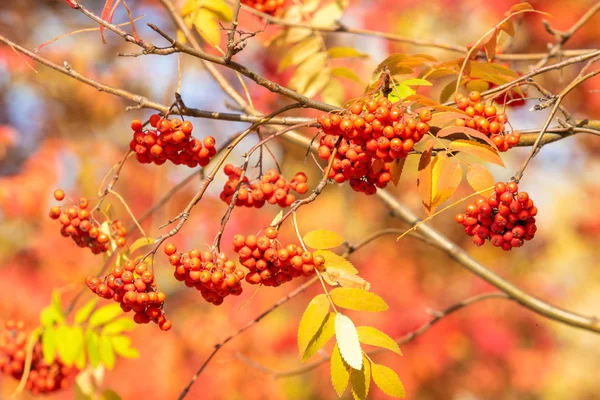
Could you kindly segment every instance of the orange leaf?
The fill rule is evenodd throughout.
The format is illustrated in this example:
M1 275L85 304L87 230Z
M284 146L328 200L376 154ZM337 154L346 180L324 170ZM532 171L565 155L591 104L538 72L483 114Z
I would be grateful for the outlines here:
M102 10L101 17L105 22L111 23L114 13L115 9L112 9L114 2L114 0L106 0L106 1ZM100 25L100 30L102 41L105 45L107 43L105 39L104 34L105 27L104 25Z
M510 36L512 37L515 33L514 24L512 21L508 20L499 25L499 29L505 32Z
M502 159L499 155L497 150L486 144L478 142L465 140L456 140L451 142L449 146L450 150L458 151L473 155L483 160L494 163L503 167L505 167L504 163Z
M468 117L464 114L457 112L441 112L433 114L432 119L427 123L431 126L441 127L449 123L449 122L453 122L457 119L463 119Z
M481 191L494 186L495 181L491 173L483 166L478 164L474 164L469 167L467 174L467 180L470 186L477 192ZM487 193L483 193L484 195Z
M455 158L448 158L447 154L442 152L437 154L424 168L419 170L418 188L421 195L423 204L428 214L433 213L438 206L452 196L456 190L462 179L462 167Z
M484 44L484 48L487 56L488 61L492 61L494 58L496 54L496 50L497 42L499 31L498 29L495 29L489 40Z
M534 9L532 5L526 2L522 2L512 6L508 12L508 15L527 10L532 10Z
M400 158L391 163L390 167L390 171L392 179L392 183L393 182L395 186L397 186L402 173L406 158Z
M496 151L497 147L493 141L489 137L482 133L472 128L466 127L458 127L448 127L443 129L437 133L437 138L447 138L450 140L457 140L453 138L449 138L449 136L459 134L463 134L470 138L474 138L484 142L488 144Z

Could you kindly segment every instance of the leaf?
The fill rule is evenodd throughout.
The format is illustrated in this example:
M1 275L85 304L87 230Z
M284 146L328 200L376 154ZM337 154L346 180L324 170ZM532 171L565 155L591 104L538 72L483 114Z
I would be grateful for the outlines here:
M48 365L52 365L55 359L56 353L56 341L55 339L56 335L56 331L54 327L50 326L44 329L42 336L42 351L44 360Z
M109 336L104 335L100 335L99 340L99 350L100 360L103 365L108 369L114 368L115 362L115 354Z
M405 398L405 393L404 386L395 372L391 369L385 366L373 363L371 366L373 380L378 387L386 394L389 396L400 398Z
M305 89L302 94L309 98L314 97L318 93L330 82L331 78L331 71L329 68L325 68L311 78L307 84Z
M74 363L83 346L83 332L80 326L72 327L65 325L59 325L55 332L56 349L61 360L67 367L71 367Z
M129 248L130 253L133 253L140 248L154 244L155 240L154 238L146 237L141 237L136 240Z
M358 83L361 83L361 79L357 76L355 72L349 68L345 67L335 67L334 69L333 67L331 72L332 76L341 77L349 79Z
M359 311L375 312L386 311L389 307L385 301L379 296L371 292L365 290L354 288L335 288L329 293L332 300L337 306L348 309Z
M226 22L231 22L233 18L233 11L229 5L225 1L221 0L205 0L200 2L201 7L212 11L215 16L220 20Z
M338 395L338 397L341 397L347 387L350 375L348 370L349 368L344 362L342 358L340 353L338 344L336 343L333 349L331 357L330 366L331 379L334 389Z
M354 370L351 371L351 376L350 378L352 386L352 395L355 400L366 400L369 392L370 387L371 375L371 368L370 363L366 356L362 355L363 361L363 366L360 371Z
M101 399L99 400L121 400L121 398L115 391L108 389L107 389L102 392Z
M50 305L41 310L40 317L40 322L43 327L48 327L52 326L56 323L60 323L64 322L64 317L61 312L56 309L54 305Z
M304 354L302 356L301 361L306 361L315 354L332 338L335 333L335 314L332 312L327 315L325 319L309 343Z
M121 333L125 331L131 331L135 328L135 324L130 318L126 317L122 317L115 320L105 325L102 330L102 333L106 335L112 335Z
M495 181L491 173L486 168L478 164L474 164L470 165L467 174L467 180L470 186L477 192L490 188L493 188ZM484 191L483 195L487 195Z
M445 86L442 90L440 96L440 102L444 103L447 102L455 91L458 79L454 79Z
M410 78L400 82L401 84L409 86L432 86L432 83L426 80L427 79L417 78Z
M334 232L327 230L314 230L306 234L303 239L304 243L308 246L315 249L328 249L340 246L344 243L344 238Z
M514 27L514 23L510 20L505 20L499 27L499 29L505 32L510 36L513 37L515 33Z
M114 0L106 0L101 13L101 19L111 24L112 20L113 13L111 13L112 7L113 9ZM102 41L105 45L107 43L105 39L104 32L105 28L104 24L99 26Z
M472 141L464 140L455 140L450 143L449 149L452 150L459 151L473 155L485 161L491 162L504 167L505 166L502 159L499 155L497 150L486 144L481 143Z
M95 331L88 329L86 332L86 347L89 360L92 367L96 368L101 362L100 358L99 341L99 335Z
M391 181L393 182L394 186L398 186L399 181L402 174L403 169L406 159L407 158L400 158L391 163L390 166Z
M486 53L488 61L492 61L494 58L496 54L496 49L499 31L498 29L495 29L492 34L488 41L484 43L484 49Z
M93 299L89 301L88 301L85 305L79 308L76 313L74 319L76 324L80 324L87 320L96 305L97 301L97 299Z
M53 290L52 295L52 305L55 309L60 315L63 315L62 310L62 308L60 294L57 290Z
M534 9L532 5L527 2L524 2L513 5L508 12L509 15L522 11L528 10L532 10Z
M490 84L489 83L489 82L483 79L471 79L466 82L466 88L469 92L474 91L483 92L489 89Z
M221 35L220 28L215 15L212 11L205 9L200 9L193 14L193 22L195 27L198 32L203 38L206 41L210 44L215 45L219 45L221 40Z
M373 327L367 326L361 326L357 328L358 336L361 343L387 349L399 355L403 355L398 345L391 337L377 329Z
M419 167L419 177L417 182L419 191L421 195L423 204L426 210L429 214L433 213L438 206L452 196L462 179L462 167L454 157L451 160L445 153L441 152L436 155L424 168Z
M457 119L461 119L468 118L466 115L458 112L439 112L433 114L432 119L427 123L431 126L442 127L446 125L451 122L455 122ZM439 134L436 136L440 137Z
M327 52L320 52L315 54L304 62L300 64L292 76L289 81L289 86L293 89L301 93L305 91L308 84L313 79L326 67L327 57Z
M295 66L300 64L305 61L314 54L320 51L321 47L321 40L317 37L312 36L301 41L286 52L285 55L278 65L277 71L280 72L291 66Z
M350 366L356 370L361 370L363 365L362 351L361 349L357 331L355 326L351 319L340 313L335 314L335 333L338 346L343 360Z
M357 288L365 290L370 290L370 283L355 274L351 274L345 271L333 269L334 270L325 270L322 274L325 281L330 285L335 286L339 285L343 287L352 288Z
M336 106L340 106L343 104L345 91L344 87L339 79L330 79L329 81L321 91L320 95L325 103L331 104ZM332 72L333 75L333 69Z
M400 99L404 99L411 95L415 94L417 92L409 86L404 84L400 84L395 86L394 85L393 91Z
M370 56L357 50L351 47L333 47L328 49L328 53L330 58L338 58L355 57L366 58Z
M110 341L114 350L114 352L122 357L130 359L139 357L139 351L136 349L131 347L131 338L123 335L117 336L111 336Z
M467 127L453 127L448 127L441 130L437 133L437 138L447 138L450 140L456 140L448 137L455 134L462 134L468 137L475 138L488 144L494 149L498 149L497 148L493 141L489 137L482 133L474 129Z
M318 250L313 253L313 256L320 255L325 258L325 266L326 270L336 269L337 270L342 270L348 273L357 275L358 271L350 261L345 258L338 255L329 250Z
M283 216L283 210L279 212L272 221L270 225L271 226L276 226L281 220Z
M89 320L89 327L95 327L103 325L113 320L117 317L124 313L123 312L118 303L112 303L114 304L107 305L100 308L93 313Z
M317 10L313 16L311 23L316 26L330 26L334 24L341 17L343 13L343 9L338 5L334 2L330 2L325 6L321 7Z
M330 304L326 294L320 294L315 296L308 305L301 319L298 330L298 339L297 337L299 353L302 357L306 351L306 349L310 342L321 327L329 313Z

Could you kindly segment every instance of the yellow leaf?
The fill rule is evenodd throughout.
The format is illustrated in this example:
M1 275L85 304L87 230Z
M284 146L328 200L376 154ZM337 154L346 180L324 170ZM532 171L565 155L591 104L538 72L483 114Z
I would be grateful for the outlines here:
M308 14L312 13L318 9L320 2L320 0L304 0L301 4L301 8L303 12L304 13L308 13Z
M532 5L527 2L524 2L513 5L508 12L509 15L512 14L522 11L528 10L532 10L534 9Z
M66 325L59 325L55 332L55 339L57 352L62 362L69 367L73 365L83 345L83 333L80 326L71 327Z
M332 300L337 306L348 309L359 311L376 312L385 311L389 308L385 301L379 296L371 292L365 290L354 288L335 288L329 293Z
M337 106L341 106L343 104L345 92L344 86L342 84L338 79L330 79L329 81L321 91L322 100L326 103ZM333 76L333 72L334 68L332 71Z
M101 362L99 348L99 335L92 330L87 329L86 334L86 347L89 360L92 367L96 368Z
M435 157L422 168L419 166L418 188L421 195L424 207L428 213L432 213L442 203L452 196L462 179L462 168L455 158L450 159L445 153L438 153Z
M289 81L289 87L299 92L304 92L308 84L320 71L326 67L327 53L323 52L320 52L315 54L304 62L300 64L292 76Z
M312 21L312 25L319 26L329 26L333 25L341 17L343 13L343 9L338 5L332 2L325 6L318 9L313 16Z
M344 238L334 232L327 230L314 230L306 234L303 239L304 243L308 246L315 249L328 249L340 246L344 243Z
M391 179L394 185L397 186L399 182L403 169L406 159L407 158L400 158L391 163L390 168Z
M332 384L335 390L339 397L341 397L347 387L350 375L348 369L349 368L344 362L341 356L337 342L332 352L330 364L331 370L331 378Z
M51 365L54 361L56 353L56 345L55 334L56 332L54 326L50 326L45 328L42 335L42 351L44 360L46 364Z
M91 316L89 320L89 326L93 328L98 326L103 325L113 320L117 317L124 313L123 312L118 303L114 303L102 307L95 311Z
M332 76L341 77L349 79L358 83L361 83L361 79L357 76L355 72L349 68L345 67L336 67L332 69Z
M307 84L305 90L301 93L309 98L313 97L318 93L330 82L331 78L331 68L325 68L317 73L311 78Z
M280 72L291 66L299 65L321 49L321 40L318 38L313 36L303 40L288 50L283 58L280 62L277 71Z
M442 90L440 94L440 102L444 103L449 100L452 95L455 91L457 82L459 80L455 79L446 84L446 85Z
M101 362L106 368L110 370L110 369L114 368L115 362L115 354L109 337L105 335L101 335L99 338L99 354Z
M385 366L373 363L371 366L373 380L378 387L386 394L389 396L400 398L405 398L405 391L402 383L396 373L391 369Z
M139 351L131 346L131 340L129 337L122 335L117 336L111 336L110 339L111 344L116 354L120 355L122 357L130 359L139 357Z
M220 20L226 22L231 22L233 18L233 11L229 5L225 1L221 0L205 0L200 2L201 7L205 9L209 10Z
M444 128L438 132L436 136L439 138L445 138L449 140L456 140L466 136L468 138L474 138L489 145L494 149L497 149L497 147L494 143L489 137L482 133L472 128L455 126Z
M318 250L313 253L313 255L322 255L325 259L325 263L324 265L326 270L335 269L344 271L351 274L357 274L358 270L354 267L352 263L345 258L338 255L329 250Z
M209 10L204 9L200 9L193 14L193 22L196 29L201 36L209 43L213 45L219 45L221 40L221 36L220 27L217 21L214 13Z
M351 375L352 395L355 400L366 400L369 392L370 387L371 375L371 369L369 360L363 355L363 366L360 371L354 370L351 371Z
M484 91L488 90L490 85L489 82L483 79L474 79L467 81L466 86L467 91L471 92L472 91L484 92Z
M272 221L270 225L273 226L277 225L281 220L283 216L283 210L279 212Z
M335 314L335 332L337 343L339 347L340 353L344 361L351 367L356 370L361 370L363 365L363 358L357 331L355 326L351 319L340 313Z
M370 345L387 349L399 355L403 355L397 343L390 337L388 335L373 327L367 326L361 326L356 328L359 336L359 341L364 344Z
M504 167L505 166L502 159L499 155L497 151L489 145L473 141L463 140L455 140L450 143L449 149L462 152L473 155L485 161L491 162Z
M362 278L354 274L349 273L343 270L335 269L330 270L325 270L322 275L325 281L330 285L335 286L339 285L343 287L350 288L356 288L366 290L370 290L370 283L366 281Z
M467 173L467 180L470 186L477 192L494 186L495 181L491 173L484 166L477 164L473 164L475 165L470 165L469 169ZM485 191L482 195L486 195Z
M318 351L332 338L335 333L335 315L332 311L326 317L321 325L309 343L304 354L302 356L301 361L305 361L314 355Z
M320 294L313 298L307 307L301 319L298 330L298 347L300 355L304 354L308 345L322 325L329 312L330 304L325 294Z
M89 301L85 304L85 305L78 309L75 315L74 319L77 324L80 324L87 320L94 308L97 302L97 299L93 299Z
M368 57L368 55L357 50L351 47L333 47L328 49L328 53L331 58L336 58L357 57L364 58Z
M136 240L129 248L130 253L134 254L133 253L140 248L154 244L155 240L154 238L146 237L141 237Z

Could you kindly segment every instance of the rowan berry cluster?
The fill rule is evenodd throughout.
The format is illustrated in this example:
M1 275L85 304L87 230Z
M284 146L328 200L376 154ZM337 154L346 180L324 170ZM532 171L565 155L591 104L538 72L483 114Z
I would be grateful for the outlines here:
M157 291L154 274L148 270L145 263L136 263L128 260L123 266L115 266L103 279L92 275L86 277L85 283L92 292L105 299L113 299L120 304L121 309L125 312L135 311L133 321L139 324L145 324L151 321L157 323L162 331L168 331L171 327L171 323L164 315L163 307L166 296L163 292Z
M286 0L242 0L241 3L253 8L258 11L266 13L271 15L275 15L280 14L283 9Z
M67 207L54 206L50 209L49 216L53 219L57 219L62 224L61 233L63 237L71 237L79 247L88 247L95 255L104 252L109 249L111 237L113 237L117 246L122 247L125 245L125 237L127 233L126 229L120 221L113 221L110 232L102 232L99 224L92 216L88 209L89 203L88 198L82 197L76 202ZM58 201L64 200L65 196L64 191L57 189L54 193L54 198Z
M223 303L224 298L230 295L238 296L242 293L241 280L245 277L245 272L241 269L236 267L235 262L229 260L227 255L223 253L219 253L215 256L211 251L201 251L198 249L193 249L186 253L177 252L176 246L169 242L164 249L165 253L169 258L170 263L175 267L174 275L177 280L185 282L186 286L191 287L195 287L200 292L206 301L215 305L219 305Z
M270 169L258 179L252 182L244 175L235 206L242 206L260 208L266 203L272 204L276 204L283 208L289 206L295 202L296 196L289 192L293 190L299 194L304 194L308 191L307 176L302 172L298 172L289 183L276 169ZM224 167L224 171L228 178L220 195L221 200L228 204L230 203L236 190L243 172L242 168L229 164Z
M418 114L412 112L400 102L393 103L383 95L377 98L373 97L364 103L360 101L353 104L348 110L344 110L341 114L323 114L317 119L326 135L343 136L351 144L361 145L366 153L385 162L390 162L396 159L405 158L413 148L429 130L427 122L431 120L432 114L429 109L422 108Z
M35 395L42 393L49 393L64 389L68 386L72 369L65 366L58 358L49 366L43 359L42 346L38 341L33 348L31 363L31 368L27 380L25 388ZM22 321L16 321L10 320L5 323L4 329L0 333L0 370L6 375L14 378L20 380L24 372L25 363L27 355L27 346L28 336L24 330L24 325Z
M508 132L506 126L508 119L506 113L498 113L496 107L492 105L485 106L481 101L481 93L474 91L467 96L459 93L454 98L457 108L465 112L468 118L464 119L460 118L456 120L456 125L475 129L489 137L495 144L500 152L504 152L518 144L520 140L520 132L516 131Z
M297 277L304 276L310 276L315 273L315 269L320 267L326 262L322 255L315 255L294 244L283 247L277 240L278 232L276 228L270 227L265 230L265 235L259 237L252 235L245 236L238 234L233 237L234 250L238 253L240 263L250 271L246 276L246 281L251 284L259 284L276 287Z
M463 225L467 234L473 237L473 242L479 246L484 245L486 238L495 246L507 251L515 247L521 247L525 240L532 240L537 229L535 217L538 211L527 192L518 192L518 185L514 182L505 183L499 182L495 184L494 193L486 199L480 198L475 203L467 205L465 214L456 214L456 222Z
M353 190L371 195L375 194L378 188L385 188L391 180L390 167L390 163L385 163L381 160L377 160L363 151L363 146L357 144L351 140L342 139L334 160L328 177L338 183L342 183L348 180ZM328 160L334 150L339 136L329 135L321 136L318 154L321 159Z
M193 124L189 121L182 121L178 119L163 118L156 114L151 116L150 121L151 126L156 129L145 130L141 121L135 119L130 126L134 132L133 138L130 143L130 149L136 153L136 159L141 163L147 164L151 163L162 165L168 160L177 165L185 165L191 168L207 165L216 153L216 142L214 137L208 136L202 140L192 136Z

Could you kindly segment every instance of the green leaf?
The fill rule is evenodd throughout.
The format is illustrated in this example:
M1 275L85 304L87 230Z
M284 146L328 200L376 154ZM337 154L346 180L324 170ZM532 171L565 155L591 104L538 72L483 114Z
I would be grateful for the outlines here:
M403 84L399 84L399 85L394 86L393 91L400 99L404 99L411 95L415 94L417 92L416 91L407 85Z
M83 333L81 327L71 327L67 325L60 325L56 328L55 337L56 349L61 360L67 367L71 367L74 363L83 346Z
M367 359L365 355L362 355L363 365L361 370L352 370L350 379L352 387L352 395L355 400L365 400L368 395L370 387L371 375L371 368L369 360Z
M303 239L304 243L310 247L316 249L327 249L336 247L342 245L344 241L343 237L334 232L326 230L314 230L306 234Z
M405 398L405 391L402 383L396 373L391 369L385 366L373 363L371 367L372 369L372 376L375 383L383 392L389 396L400 398Z
M341 397L347 387L350 375L349 372L349 368L344 362L342 358L340 353L338 344L336 343L332 352L330 365L331 369L331 376L332 384L335 390L339 397Z
M352 274L357 274L358 270L354 267L352 263L345 258L338 255L329 250L318 250L313 253L313 255L322 255L325 259L325 265L324 263L326 269L333 269L342 270Z
M76 367L80 370L84 369L84 368L86 364L86 356L85 347L83 344L83 332L81 332L81 345L79 346L79 350L76 357L75 356L75 361L74 363Z
M298 330L298 338L297 336L299 353L302 356L305 352L308 345L322 325L329 312L330 304L325 294L320 294L315 296L308 305L301 319Z
M318 53L321 48L322 41L319 38L312 36L301 41L286 52L277 69L280 72L291 66L295 66L301 64L314 54Z
M340 77L344 78L349 79L358 83L361 83L361 79L357 76L355 72L349 68L345 67L334 67L331 72L332 76Z
M60 294L57 290L53 290L52 295L52 305L62 316L62 308Z
M337 313L335 317L335 333L340 352L342 357L347 364L356 370L361 370L363 365L362 352L360 345L357 331L355 326L351 319L340 313Z
M115 354L109 336L104 335L100 335L99 340L99 353L101 362L106 368L110 370L110 369L114 368L115 362Z
M432 86L432 83L426 80L427 79L417 78L410 78L400 82L400 84L406 85L409 86Z
M358 336L361 343L387 349L399 355L403 355L398 345L391 337L377 329L373 327L367 326L361 326L357 328Z
M143 238L138 238L129 248L130 253L134 254L133 253L140 248L154 244L155 240L154 238L146 237L141 237Z
M357 50L351 47L333 47L327 50L330 58L336 58L357 57L365 58L369 56L368 55Z
M107 389L102 392L101 399L99 400L121 400L121 398L115 391L108 389Z
M85 305L78 309L78 310L75 315L74 319L77 324L80 324L87 320L97 303L97 299L93 299L89 301L88 301Z
M131 331L135 328L135 324L130 318L126 317L122 317L115 320L107 324L103 328L102 333L106 335L110 335L117 334L121 333L125 331Z
M48 327L52 326L56 323L60 323L64 322L64 317L61 312L56 309L54 305L50 305L41 310L40 317L40 322L43 327Z
M55 339L56 335L56 331L53 326L49 326L44 329L42 336L42 349L44 361L49 365L52 365L55 359L56 353L56 341Z
M86 331L86 345L88 356L91 366L95 368L99 366L101 361L100 359L99 340L99 335L94 331L90 329Z
M308 360L311 357L318 351L332 338L335 333L335 318L334 313L329 313L309 343L304 354L302 356L301 360L304 361Z
M352 288L335 288L330 293L333 302L340 307L352 310L374 312L385 311L389 308L385 301L380 296L362 289Z
M132 358L139 358L139 351L136 349L131 347L131 338L123 335L117 336L110 336L110 341L114 350L116 354L120 355L122 357L131 359Z
M118 303L112 303L112 304L104 306L95 311L91 316L89 320L89 325L91 328L103 325L113 320L117 317L124 313L123 312Z

